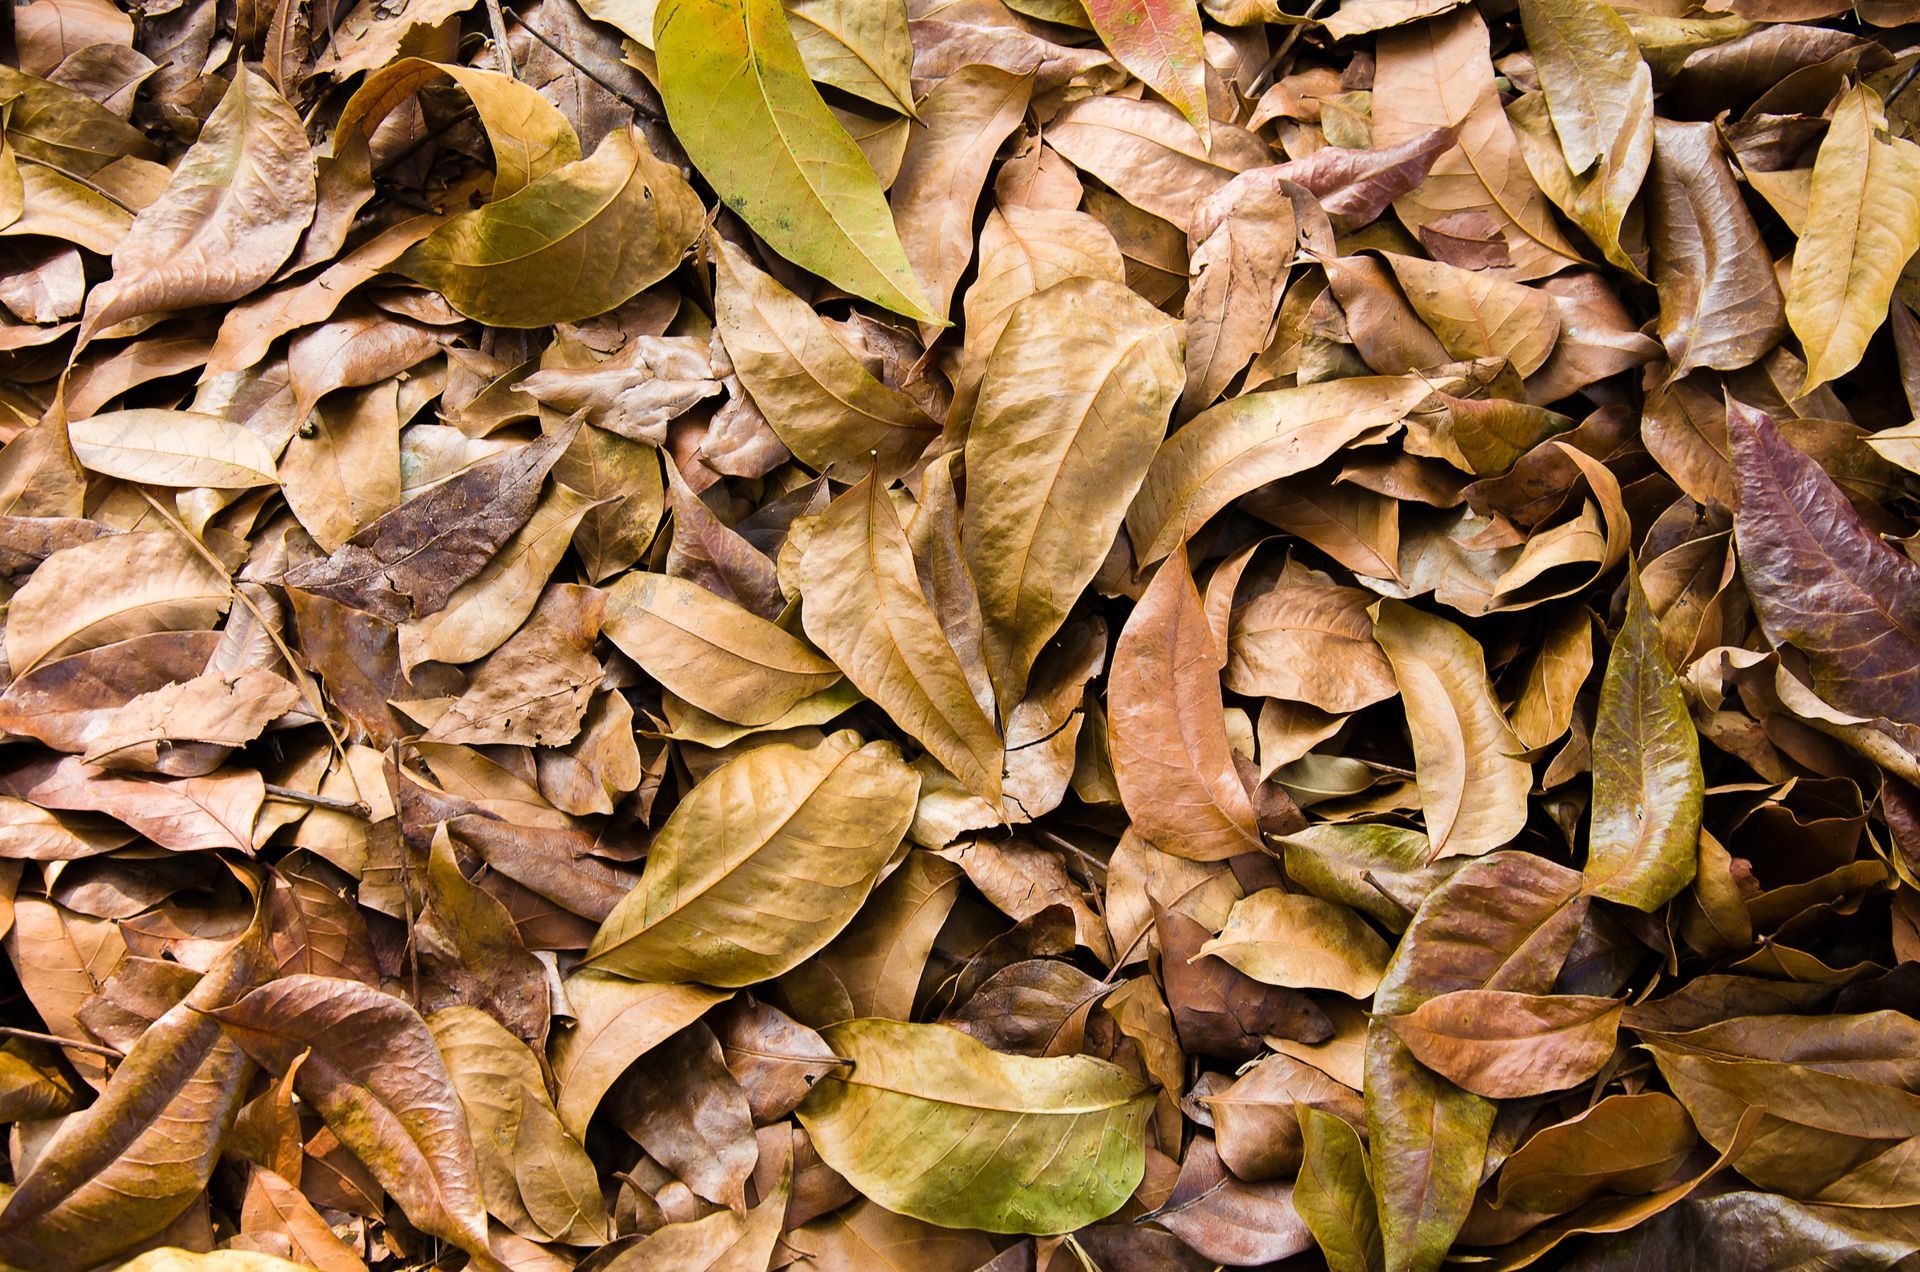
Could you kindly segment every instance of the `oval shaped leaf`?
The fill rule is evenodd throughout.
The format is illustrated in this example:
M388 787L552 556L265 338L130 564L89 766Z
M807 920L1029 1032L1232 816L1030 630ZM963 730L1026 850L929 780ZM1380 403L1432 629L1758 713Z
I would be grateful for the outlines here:
M720 986L744 986L780 975L827 944L852 919L912 821L919 780L890 743L861 744L855 735L843 731L808 751L785 743L759 747L718 769L683 799L652 844L641 882L615 907L595 937L582 966L648 981L688 981Z
M966 559L980 594L984 654L1003 716L1023 697L1033 662L1100 567L1160 442L1184 380L1179 325L1121 285L1097 279L1070 279L1016 304L986 367L965 449L968 490L963 530Z
M850 1072L835 1071L820 1079L798 1111L820 1157L871 1198L893 1211L947 1227L979 1228L992 1232L1049 1234L1071 1231L1105 1217L1126 1202L1144 1173L1144 1128L1154 1100L1152 1087L1111 1064L1086 1056L1040 1059L1000 1054L947 1026L865 1019L832 1026L822 1034L837 1054L854 1062Z
M187 411L134 409L105 413L69 423L68 434L76 458L89 470L132 482L180 488L242 489L276 483L274 455L255 432L221 418Z
M654 157L636 130L614 130L591 155L543 174L516 193L450 219L408 250L389 268L440 292L460 313L494 327L534 327L589 318L612 310L674 269L701 229L703 205L675 167Z

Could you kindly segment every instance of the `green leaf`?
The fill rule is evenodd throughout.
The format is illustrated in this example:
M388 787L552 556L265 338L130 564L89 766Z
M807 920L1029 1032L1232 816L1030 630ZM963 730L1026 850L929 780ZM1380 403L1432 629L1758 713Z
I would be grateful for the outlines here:
M947 1026L862 1019L831 1026L822 1035L837 1054L854 1062L851 1072L835 1071L820 1080L798 1111L820 1157L868 1197L895 1212L944 1226L1007 1233L1051 1234L1073 1231L1115 1212L1133 1192L1144 1172L1144 1128L1155 1101L1152 1087L1113 1065L1086 1055L1040 1059L1000 1054Z
M728 205L780 254L842 288L916 320L938 323L899 242L887 202L871 166L814 88L778 0L667 0L657 9L655 31L661 90L675 133L698 168Z
M1434 1272L1444 1260L1470 1210L1482 1171L1497 1104L1465 1091L1424 1067L1385 1025L1377 1022L1368 1025L1365 1063L1368 1136L1387 1272Z
M1294 1206L1318 1243L1331 1272L1373 1272L1384 1265L1381 1229L1364 1145L1355 1129L1339 1116L1303 1103L1294 1105L1304 1146L1304 1159L1292 1193Z
M1687 887L1696 870L1704 787L1698 737L1681 687L1666 659L1659 625L1649 606L1637 569L1629 564L1627 611L1608 661L1593 732L1593 803L1585 889L1596 897L1653 912Z
M676 168L654 157L636 129L610 132L593 155L549 171L512 195L450 219L400 257L390 269L441 292L458 312L492 326L528 328L585 319L612 310L673 270L702 227L705 209Z

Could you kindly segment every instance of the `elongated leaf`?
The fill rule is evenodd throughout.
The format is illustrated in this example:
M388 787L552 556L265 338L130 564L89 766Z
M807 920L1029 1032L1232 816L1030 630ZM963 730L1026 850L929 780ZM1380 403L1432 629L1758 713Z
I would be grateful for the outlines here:
M948 1027L867 1019L833 1026L822 1035L836 1053L854 1062L853 1069L821 1078L798 1112L823 1160L888 1209L938 1224L1002 1232L1065 1233L1107 1216L1125 1202L1144 1173L1144 1127L1153 1103L1151 1087L1116 1067L1087 1056L1039 1059L999 1054ZM904 1140L893 1129L907 1124L920 1129Z
M1618 1000L1574 995L1540 995L1491 990L1462 990L1430 998L1406 1015L1384 1018L1387 1025L1420 1062L1465 1089L1491 1099L1521 1098L1570 1088L1594 1076L1613 1054L1622 1005Z
M1309 1228L1333 1272L1371 1272L1385 1263L1378 1214L1367 1162L1366 1150L1356 1130L1340 1117L1307 1104L1295 1105L1304 1146L1303 1163L1293 1189L1293 1203Z
M1500 847L1518 835L1526 819L1526 797L1531 784L1531 767L1518 757L1523 749L1494 698L1486 673L1484 651L1461 628L1391 600L1379 603L1374 636L1391 662L1406 709L1427 833L1436 856L1473 855Z
M1183 380L1179 331L1172 321L1117 283L1077 278L1058 284L1016 305L986 368L966 449L968 488L963 534L967 562L980 593L985 657L1003 716L1023 697L1033 663L1099 568L1158 447Z
M146 1028L95 1103L65 1119L0 1210L0 1259L24 1269L57 1269L105 1261L160 1234L200 1196L218 1163L222 1142L247 1093L253 1065L207 1013L227 1006L272 976L263 900L254 923L228 948L185 997Z
M691 582L669 576L637 573L624 576L609 592L605 634L662 684L703 710L739 724L762 725L779 718L799 702L840 680L840 672L827 660L788 633Z
M967 787L997 807L1001 789L1004 745L974 696L958 657L923 593L894 505L874 473L840 495L811 526L796 572L806 635L843 671L854 686L880 706Z
M811 308L755 266L740 249L722 241L716 244L718 329L736 370L772 429L795 455L815 469L844 477L874 461L890 476L908 467L932 439L938 425L910 398L876 379L831 333Z
M239 489L276 483L274 456L256 434L223 419L188 412L146 409L111 412L72 422L67 429L76 458L90 470L130 481L162 486Z
M487 1245L481 1188L463 1110L430 1031L408 1004L361 982L301 974L281 978L211 1013L248 1054L274 1073L284 1073L304 1051L295 1086L404 1209L414 1225L472 1251L485 1252Z
M1730 371L1751 364L1777 343L1786 326L1783 296L1758 230L1710 124L1656 119L1649 216L1660 305L1658 332L1672 364L1670 377L1676 379L1697 366Z
M654 33L663 96L680 142L725 202L784 256L845 289L919 321L938 322L896 236L889 209L871 167L812 86L778 0L664 0L656 12Z
M691 981L722 986L748 985L780 974L825 945L851 920L910 824L919 779L888 743L861 744L855 735L841 732L809 751L786 745L761 746L718 770L682 801L654 841L641 882L609 915L588 951L584 966L647 981ZM761 899L778 894L777 908Z
M1110 741L1115 780L1136 832L1163 851L1192 860L1222 860L1261 849L1252 804L1236 773L1223 721L1218 652L1182 549L1165 559L1117 641L1110 687Z
M703 206L676 168L654 157L636 130L616 130L588 157L549 171L512 195L450 219L400 257L391 269L439 291L459 312L494 327L532 327L585 319L611 310L673 270L702 227Z
M1199 132L1203 147L1211 148L1211 134L1205 75L1206 66L1198 8L1193 0L1090 0L1085 9L1097 35L1123 66L1178 109Z
M1658 624L1651 611L1636 568L1629 567L1626 613L1603 680L1594 731L1593 817L1586 869L1586 889L1597 897L1651 911L1657 909L1692 882L1696 865L1704 787L1698 740L1685 697L1666 659Z
M1140 563L1149 564L1172 551L1235 499L1263 485L1318 465L1340 448L1374 432L1384 433L1430 395L1429 385L1415 377L1358 377L1324 383L1248 394L1211 408L1175 432L1157 453L1127 515L1128 530Z
M1843 710L1920 725L1920 566L1879 540L1821 466L1782 437L1770 417L1739 402L1728 401L1727 428L1738 492L1735 534L1744 574L1762 628L1773 642L1793 645L1808 657L1819 695Z
M1885 136L1885 111L1878 94L1863 84L1848 91L1834 107L1832 122L1815 160L1805 228L1795 249L1785 306L1786 319L1805 350L1808 366L1797 397L1854 368L1883 321L1899 272L1920 246L1920 146L1903 138Z
M1421 1065L1383 1023L1368 1024L1365 1060L1367 1125L1373 1184L1378 1200L1385 1268L1390 1272L1432 1272L1439 1268L1467 1216L1480 1179L1497 1105L1463 1090Z
M244 68L238 72L192 148L175 169L164 194L138 214L125 239L114 250L114 275L89 295L80 343L116 322L149 313L238 300L268 281L292 252L314 215L316 200L313 159L300 118L264 78Z

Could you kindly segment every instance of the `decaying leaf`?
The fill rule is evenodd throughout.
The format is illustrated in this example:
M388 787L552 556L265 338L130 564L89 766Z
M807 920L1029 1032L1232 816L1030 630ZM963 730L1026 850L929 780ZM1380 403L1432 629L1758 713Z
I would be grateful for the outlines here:
M1044 0L19 0L0 31L0 920L12 991L0 1016L0 1266L142 1271L1071 1272L1251 1267L1897 1268L1920 1258L1920 533L1920 131L1911 4L1867 1Z

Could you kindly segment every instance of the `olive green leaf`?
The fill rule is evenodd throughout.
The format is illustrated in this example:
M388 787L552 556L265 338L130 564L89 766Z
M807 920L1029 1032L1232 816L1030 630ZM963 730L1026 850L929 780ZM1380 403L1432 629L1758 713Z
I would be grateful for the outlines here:
M1667 662L1659 625L1649 606L1637 569L1629 565L1626 614L1608 660L1593 731L1593 799L1585 887L1593 896L1649 911L1656 910L1691 883L1696 867L1704 789L1699 740L1681 686Z
M1144 1171L1144 1130L1154 1102L1153 1087L1112 1064L1085 1055L1040 1059L997 1053L948 1026L862 1019L831 1026L822 1034L835 1053L853 1062L851 1071L834 1070L819 1081L797 1112L822 1160L887 1209L943 1226L1009 1233L1051 1234L1073 1231L1115 1212L1133 1192Z
M702 227L704 208L676 167L655 158L637 129L613 130L591 156L551 170L509 196L450 219L400 257L390 269L438 290L461 313L495 327L535 327L593 317L615 308L674 269Z

